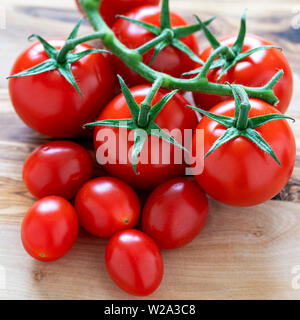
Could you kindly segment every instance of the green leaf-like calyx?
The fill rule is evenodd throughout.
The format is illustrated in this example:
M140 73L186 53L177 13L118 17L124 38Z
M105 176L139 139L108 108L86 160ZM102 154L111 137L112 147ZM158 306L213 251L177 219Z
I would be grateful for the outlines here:
M270 114L248 118L251 107L250 102L245 90L239 85L229 85L232 91L235 101L235 116L231 117L215 114L193 106L187 106L195 110L200 112L205 116L217 122L227 128L224 134L218 139L215 142L206 154L205 158L209 156L213 152L224 144L240 136L244 137L252 141L258 147L269 155L281 166L280 162L272 148L255 129L271 121L287 119L295 121L293 118L280 114Z
M135 174L139 174L137 171L137 165L138 157L140 154L144 145L148 135L154 135L171 144L187 152L189 151L180 144L170 135L155 123L156 118L164 107L172 98L176 94L177 90L175 90L167 94L152 107L152 100L159 89L162 82L162 78L158 78L153 84L149 92L140 106L136 102L129 89L122 78L118 75L122 92L125 98L132 117L131 119L111 119L98 121L86 124L85 126L91 126L93 127L98 126L126 128L129 130L134 130L134 143L131 156L133 169Z
M176 48L184 53L192 60L200 64L204 64L202 60L187 46L179 40L194 33L202 29L202 24L198 23L193 25L184 26L172 27L171 23L169 5L169 0L162 0L161 16L160 27L158 27L149 23L138 20L132 19L128 17L121 15L117 16L121 18L142 27L152 33L157 37L135 50L141 54L142 54L154 47L155 48L150 64L151 65L157 56L166 46L170 45ZM216 17L213 17L202 23L206 25L210 24Z
M39 64L21 72L10 76L7 78L15 78L20 77L31 76L43 73L57 69L63 77L75 88L80 95L82 95L81 91L75 79L71 69L73 63L88 55L95 53L102 53L104 52L109 53L108 51L100 49L91 49L76 53L72 53L75 47L71 42L77 37L78 31L82 21L82 18L76 25L69 36L64 47L60 51L54 47L48 42L40 36L36 34L31 35L28 39L36 38L42 45L45 51L48 56L48 59Z
M221 70L220 74L217 80L219 82L225 73L232 68L239 62L243 60L258 51L269 49L277 49L282 50L279 46L269 45L262 46L249 50L245 52L242 52L246 34L246 9L241 19L241 21L239 33L235 42L231 48L227 46L226 54L220 54L219 59L215 61L210 67L211 71L213 69L220 68ZM221 47L221 44L215 37L208 29L204 23L196 16L196 18L204 33L207 39L210 43L213 49L215 50ZM184 74L185 75L190 75L197 74L201 71L201 67L191 71Z

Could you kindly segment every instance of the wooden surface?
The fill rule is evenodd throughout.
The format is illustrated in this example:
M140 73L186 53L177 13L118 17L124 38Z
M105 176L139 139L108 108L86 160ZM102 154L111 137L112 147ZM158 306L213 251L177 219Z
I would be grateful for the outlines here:
M74 248L62 260L52 263L41 263L33 260L24 252L20 240L20 224L25 213L34 200L24 187L21 177L22 164L26 156L37 146L46 141L43 137L27 128L15 115L8 96L6 77L17 54L28 45L26 37L35 31L45 37L56 36L66 36L77 20L79 15L72 0L54 0L50 1L34 0L1 0L1 6L5 8L7 25L5 30L0 30L0 219L0 273L6 272L6 289L0 281L0 299L132 299L132 297L120 291L109 278L105 269L104 260L105 240L97 239L82 231ZM160 287L149 299L300 299L300 290L292 289L292 268L300 263L300 152L298 143L296 167L288 186L273 200L253 208L233 208L211 201L210 215L206 228L190 245L175 251L164 251L165 275ZM295 92L289 114L299 120L292 126L298 142L300 141L300 29L295 29L300 22L297 12L299 1L263 0L239 1L171 0L172 9L182 14L192 22L192 14L197 13L204 19L214 15L218 18L213 24L213 29L220 36L230 34L237 30L240 16L244 8L248 8L248 30L266 37L282 46L293 68L295 81ZM89 27L86 23L80 33L88 33ZM207 45L200 36L202 48Z

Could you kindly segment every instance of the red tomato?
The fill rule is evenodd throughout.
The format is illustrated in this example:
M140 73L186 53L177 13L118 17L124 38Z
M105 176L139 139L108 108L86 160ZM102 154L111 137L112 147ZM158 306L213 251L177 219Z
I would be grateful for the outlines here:
M140 202L134 190L121 180L109 177L100 177L86 183L79 191L76 197L75 205L80 224L89 232L94 235L100 237L108 238L112 236L116 233L122 230L134 227L140 215Z
M39 200L31 207L25 216L21 228L21 236L23 245L25 249L32 257L41 261L51 261L59 259L67 253L73 246L77 237L78 231L78 219L74 208L68 201L63 198L55 196L50 196Z
M112 26L112 25L116 19L116 15L118 15L123 14L132 9L139 6L144 5L158 5L160 1L161 0L102 0L100 4L100 9L99 11L105 22L110 26ZM76 4L80 9L82 11L79 4L79 0L76 0Z
M258 51L247 58L237 63L233 68L226 72L220 80L220 83L228 82L253 87L259 87L267 84L272 77L281 69L284 71L284 74L274 87L274 92L280 101L276 108L283 113L287 110L290 102L293 90L293 81L292 72L287 60L280 50L276 49L265 49L267 50ZM194 92L194 98L197 105L203 109L208 110L220 102L230 99L230 97L213 95ZM255 35L246 36L242 52L248 51L260 46L271 45L273 44ZM221 71L220 69L209 70L208 77L208 81L216 83ZM236 36L231 37L227 37L221 40L220 43L227 46L232 47L236 40ZM203 51L200 57L203 61L206 61L213 51L212 47L209 47Z
M295 140L291 129L286 120L276 120L265 124L255 129L271 147L274 151L281 164L281 168L271 156L263 151L247 138L242 137L238 137L226 143L211 153L205 160L203 173L195 176L201 187L208 195L221 202L236 206L250 206L262 203L270 199L280 192L282 188L286 185L293 171L295 159ZM197 129L204 129L204 151L206 154L215 141L225 133L226 128L205 116L200 122ZM262 101L255 99L250 99L251 108L249 114L249 118L256 116L279 113L274 107ZM215 106L210 112L221 115L233 117L235 112L235 102L232 100L227 100ZM192 148L194 153L196 149L196 132L193 138Z
M181 77L182 73L192 70L196 67L196 63L189 58L188 56L172 46L168 46L161 51L154 61L151 67L156 70L169 74L176 77ZM135 49L144 44L156 36L145 29L130 22L120 18L115 23L112 28L117 38L130 49ZM156 26L160 26L160 17L161 9L156 6L142 6L134 9L127 13L126 16L133 19L150 23ZM111 64L116 74L121 74L127 85L131 86L144 83L146 79L144 79L132 70L131 70L119 59L113 55L109 57L112 61ZM182 42L186 45L197 55L199 51L198 44L195 35L191 35L181 39ZM171 23L173 27L187 25L187 22L183 18L176 14L171 12ZM148 66L154 52L154 47L143 55L143 60Z
M31 128L43 134L55 137L69 137L78 135L82 133L82 126L86 123L95 120L103 106L108 103L113 96L114 92L114 77L107 59L102 55L98 53L89 55L72 64L71 68L74 76L79 85L83 96L80 95L70 83L56 70L51 71L36 75L9 79L9 89L11 100L16 111L22 120ZM48 59L48 57L42 45L38 42L36 42L23 52L17 59L13 67L11 74L15 74L30 68ZM66 40L58 39L48 41L52 45L59 50L64 44ZM74 52L79 52L92 48L86 44L82 44L77 46Z
M160 284L163 276L163 263L162 256L157 246L153 240L143 232L132 229L128 229L120 232L113 236L108 243L105 253L106 266L109 274L114 282L123 290L133 295L140 296L147 296L154 292Z
M181 154L179 164L175 163L174 158L175 150L181 152L181 149L152 136L147 138L139 158L141 162L137 164L137 172L140 174L135 174L132 165L128 160L126 164L121 163L120 158L122 154L121 148L127 145L130 152L134 142L130 138L130 134L129 130L125 129L102 127L98 126L95 130L94 139L98 161L101 160L104 167L111 175L121 178L138 189L150 189L162 182L169 179L183 175L186 165L183 158L183 151ZM184 129L194 129L197 125L198 121L195 112L185 107L188 103L178 92L166 105L157 117L155 121L160 128L171 130L176 129L174 136L175 140L179 141L184 135ZM131 118L131 114L125 99L121 93L105 107L100 115L99 120L110 119L125 119ZM138 105L144 100L150 89L150 85L142 85L133 88L130 90ZM108 157L108 162L104 163L103 159L99 156L98 149L107 146L112 158ZM159 101L168 91L160 89L152 101L153 105ZM114 134L114 140L106 140L98 138L108 130ZM163 158L167 159L168 155L170 158L170 164L163 162ZM158 157L157 165L150 157Z
M27 188L35 197L40 198L51 195L55 195L70 199L74 197L81 186L92 177L93 171L93 161L89 153L81 146L75 143L67 141L52 141L41 146L34 151L27 159L23 167L23 179Z
M208 215L208 200L196 182L187 178L178 178L163 183L154 190L149 197L143 210L142 221L143 231L149 235L158 245L162 249L173 249L181 247L192 241L198 235L205 225Z

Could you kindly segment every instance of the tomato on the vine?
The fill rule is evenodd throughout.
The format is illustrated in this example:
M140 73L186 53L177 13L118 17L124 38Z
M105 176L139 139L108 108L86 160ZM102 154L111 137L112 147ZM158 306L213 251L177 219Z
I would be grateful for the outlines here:
M152 239L144 233L140 231L131 229L120 232L113 236L108 243L105 253L105 261L108 272L113 281L123 290L133 295L140 296L147 296L154 292L160 284L163 276L163 268L164 270L162 256L158 247Z
M181 247L193 240L200 232L203 228L206 222L208 215L208 201L205 195L198 185L194 180L187 178L177 178L163 183L156 188L150 195L143 210L142 217L142 225L143 231L151 237L158 245L162 249L173 249Z
M295 139L291 129L286 120L278 120L265 123L255 129L271 148L279 161L280 165L268 154L247 138L243 136L239 136L223 144L206 157L204 164L204 171L200 174L196 174L195 177L202 189L210 196L219 201L230 205L239 206L252 206L265 202L278 194L288 181L293 171L295 160ZM204 115L197 128L204 130L204 152L207 153L214 144L225 132L227 128ZM275 114L282 115L274 107L260 100L254 99L250 99L251 108L249 112L249 119L254 117ZM210 112L219 115L230 117L234 117L235 111L235 101L228 100L216 105ZM195 152L197 146L196 131L192 144L192 152Z
M59 259L67 253L73 246L77 237L78 231L78 219L74 208L68 201L63 198L55 196L50 196L38 200L29 210L22 221L21 234L22 242L25 249L32 257L41 261L51 261Z
M116 233L124 229L128 229L134 227L140 215L140 205L138 197L133 189L123 181L110 177L100 177L86 183L79 191L75 200L75 206L78 216L80 224L90 233L96 236L101 237L108 238L112 236Z
M196 67L196 63L190 59L187 55L171 45L167 45L158 55L151 66L155 70L169 74L175 77L181 77L182 74ZM118 18L112 28L117 38L126 46L131 49L135 49L156 37L155 35L143 28L121 18ZM161 9L157 6L142 6L129 11L125 16L129 18L149 23L155 26L160 26ZM145 82L145 80L135 72L127 67L120 59L115 56L111 56L110 58L112 62L111 64L115 73L120 74L129 86L140 84ZM181 39L180 40L196 54L199 52L198 43L196 36L192 34ZM183 26L188 26L187 22L180 16L170 11L170 16L172 27ZM143 62L148 65L152 58L154 51L154 47L152 49L143 54Z
M158 5L160 1L161 0L102 0L100 4L99 11L102 17L106 23L110 26L112 26L116 19L116 15L123 14L134 8L144 5ZM82 10L80 7L79 2L81 0L76 0L76 3L82 12Z
M123 148L127 146L127 151L130 151L134 143L132 138L129 134L133 131L122 128L112 128L99 126L95 128L94 139L95 149L98 161L112 175L120 178L138 189L150 189L162 182L183 175L186 165L184 158L184 152L176 146L172 145L165 141L156 137L146 138L146 141L139 156L140 161L137 164L137 170L138 174L135 173L126 153L124 163L120 160L123 155ZM196 114L193 110L186 108L188 101L177 92L170 101L165 106L158 115L155 121L159 127L173 132L172 135L176 141L184 141L184 129L194 130L198 122ZM123 94L120 94L105 107L100 115L99 120L114 119L128 119L132 118L127 102ZM151 85L141 85L130 89L130 91L139 106L151 89ZM164 97L168 91L160 88L152 101L152 106ZM97 152L107 146L108 153L104 162L101 158L103 155ZM106 141L104 138L108 130L114 134ZM176 159L178 154L177 151L180 151L180 159Z
M35 197L40 198L51 195L55 195L70 199L74 197L81 186L92 177L94 164L89 152L80 145L70 141L52 141L39 147L31 153L25 162L23 168L23 179L27 188Z
M26 124L33 129L43 134L55 137L70 137L82 134L83 131L82 126L86 123L94 120L99 114L102 107L110 101L114 93L114 77L107 58L98 53L85 56L71 65L71 70L76 80L80 85L82 97L76 90L63 76L58 70L53 70L38 74L28 76L13 78L9 79L9 91L12 103L17 113ZM11 74L16 74L40 64L49 58L43 46L40 42L35 42L22 53L18 57L13 67ZM53 39L48 42L57 49L61 49L66 41L62 39ZM80 44L74 49L73 53L78 53L92 48L88 44Z
M289 105L292 96L293 88L293 79L291 69L287 60L281 51L274 48L258 51L238 62L220 78L220 83L224 83L226 82L239 84L252 87L259 87L267 84L270 79L281 69L285 72L274 87L274 93L280 101L276 107L281 113L285 113ZM196 105L203 109L208 110L218 103L231 98L229 97L196 92L195 92L193 93ZM262 38L255 35L246 35L243 46L242 51L243 52L249 51L255 48L268 45L272 45L272 43ZM220 67L209 71L208 76L208 81L216 83L221 71ZM234 44L236 40L237 36L230 36L220 40L220 45L225 45L231 48ZM214 50L210 45L200 55L200 57L205 63Z

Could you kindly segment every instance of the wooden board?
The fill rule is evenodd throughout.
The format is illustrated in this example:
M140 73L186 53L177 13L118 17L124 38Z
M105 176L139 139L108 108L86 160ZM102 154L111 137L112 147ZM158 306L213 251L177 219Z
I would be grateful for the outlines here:
M0 180L0 299L132 299L132 297L120 291L109 278L105 269L104 260L105 240L97 239L82 231L74 248L62 260L52 263L41 263L33 260L24 252L20 240L20 224L25 213L34 200L24 187L21 177L22 165L25 158L35 147L45 142L45 138L27 128L16 116L9 100L6 77L17 54L28 45L26 37L34 32L46 36L65 36L77 20L79 16L72 0L58 0L47 1L38 0L2 0L0 7L5 8L7 28L0 31ZM165 275L160 288L149 298L154 299L300 299L300 290L293 289L292 284L293 277L292 268L300 264L300 152L298 144L297 151L297 161L293 175L287 187L273 200L253 208L234 208L211 201L210 215L206 228L192 243L185 247L174 251L164 251ZM216 14L217 18L213 25L213 30L220 36L234 33L238 28L240 16L244 8L248 8L248 30L266 37L282 46L293 68L295 83L295 92L289 114L299 121L292 125L298 143L300 142L300 29L296 30L298 1L287 0L227 1L171 0L172 9L182 14L192 23L192 14L197 14L204 19ZM86 23L81 30L81 34L88 32L90 27ZM202 48L208 44L199 36ZM5 271L6 277L5 284L1 279Z

